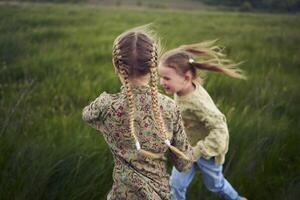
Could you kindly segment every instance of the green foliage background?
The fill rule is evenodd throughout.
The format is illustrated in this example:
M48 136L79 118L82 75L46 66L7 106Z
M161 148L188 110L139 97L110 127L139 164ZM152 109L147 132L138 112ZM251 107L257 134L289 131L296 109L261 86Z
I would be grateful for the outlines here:
M249 77L248 81L235 80L216 74L208 74L205 86L227 117L231 136L230 148L224 168L225 175L239 192L251 199L259 200L264 199L293 200L300 196L299 119L300 90L298 80L300 62L299 55L300 32L298 15L247 14L224 12L200 12L140 10L108 8L87 5L57 5L22 4L13 6L0 5L0 125L0 200L21 199L82 199L105 199L112 183L111 175L113 164L112 157L101 135L82 122L81 117L81 109L103 91L115 92L119 90L120 84L114 74L111 62L111 48L114 38L122 32L130 28L152 22L160 36L166 49L183 44L218 38L221 44L227 47L226 51L233 60L246 61L242 66ZM188 191L188 199L217 199L217 197L206 190L202 184L199 172Z

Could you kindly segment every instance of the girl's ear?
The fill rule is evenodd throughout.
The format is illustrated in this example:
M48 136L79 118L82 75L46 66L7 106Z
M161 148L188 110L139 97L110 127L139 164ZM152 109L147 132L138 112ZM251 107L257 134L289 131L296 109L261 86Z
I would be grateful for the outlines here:
M193 77L191 72L189 71L188 70L185 74L184 79L185 81L190 82L193 80Z

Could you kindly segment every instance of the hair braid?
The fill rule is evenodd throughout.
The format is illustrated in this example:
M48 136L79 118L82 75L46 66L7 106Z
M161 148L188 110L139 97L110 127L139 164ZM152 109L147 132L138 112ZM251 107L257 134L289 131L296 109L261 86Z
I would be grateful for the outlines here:
M135 109L134 103L133 96L132 92L131 87L128 81L128 77L124 69L119 71L122 73L124 79L125 93L127 98L129 110L129 127L131 134L133 137L136 143L138 143L138 141L137 137L135 133L134 123ZM139 149L138 146L137 149Z
M133 95L131 89L131 87L128 80L128 71L125 69L127 69L124 65L121 60L122 56L120 55L120 51L119 47L118 42L114 45L113 52L113 58L115 63L117 64L116 67L120 73L123 78L124 81L125 93L127 99L129 110L129 129L131 134L135 141L135 144L138 151L140 149L140 145L137 137L135 133L134 122L135 108L133 99Z
M124 81L125 93L127 99L129 110L129 130L131 134L135 141L135 145L138 152L140 154L146 157L157 159L161 158L164 155L160 154L156 154L145 150L141 148L141 144L139 143L137 135L136 135L134 123L135 119L135 112L136 110L134 102L134 97L131 88L131 86L128 80L128 74L127 67L122 63L120 54L119 56L118 54L118 50L115 50L116 54L114 56L115 62L116 62L118 66L117 65L118 70L123 78Z
M157 84L157 63L158 57L156 49L156 46L153 46L153 59L152 57L151 62L150 75L151 97L152 101L152 107L156 121L158 124L159 131L163 134L163 138L165 143L170 149L171 151L177 155L177 156L187 160L190 160L184 153L177 148L172 145L171 144L169 139L170 135L169 135L162 118L161 113L159 109L158 97Z

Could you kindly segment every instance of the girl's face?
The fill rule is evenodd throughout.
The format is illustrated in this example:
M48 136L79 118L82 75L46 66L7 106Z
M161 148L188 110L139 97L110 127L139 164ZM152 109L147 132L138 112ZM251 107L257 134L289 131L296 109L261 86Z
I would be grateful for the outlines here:
M179 93L186 88L187 81L185 77L178 74L175 69L168 67L162 66L164 65L159 65L158 67L158 71L160 78L160 83L164 89L166 93L170 94Z

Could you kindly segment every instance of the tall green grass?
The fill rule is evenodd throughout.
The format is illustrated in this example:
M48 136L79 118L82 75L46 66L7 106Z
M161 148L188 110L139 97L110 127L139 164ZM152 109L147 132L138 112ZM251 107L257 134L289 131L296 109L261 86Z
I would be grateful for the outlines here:
M246 61L242 66L249 77L248 81L235 80L215 74L208 74L205 86L227 117L231 136L230 148L224 168L225 175L239 192L251 199L280 199L293 200L300 196L300 159L299 114L300 91L298 75L300 71L299 46L300 40L299 15L246 14L225 12L193 12L137 10L95 7L86 5L44 5L30 4L13 6L0 6L0 132L0 200L17 199L105 199L112 183L111 175L113 164L112 157L100 133L87 126L81 119L81 109L103 91L115 92L119 90L120 84L114 74L111 62L111 48L114 38L123 31L153 21L166 49L183 44L218 38L221 44L227 47L226 51L233 60ZM188 190L188 199L216 199L217 197L205 189L198 173Z

